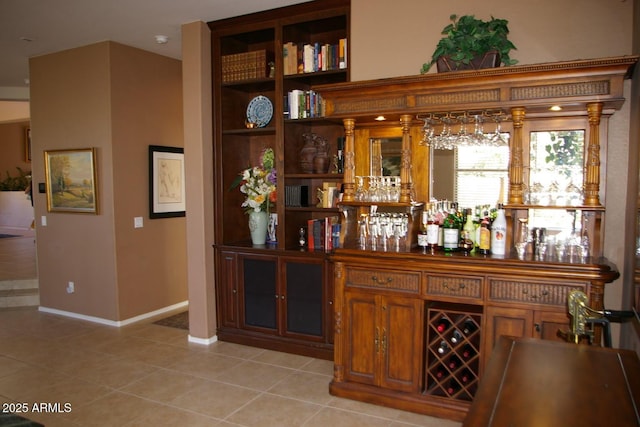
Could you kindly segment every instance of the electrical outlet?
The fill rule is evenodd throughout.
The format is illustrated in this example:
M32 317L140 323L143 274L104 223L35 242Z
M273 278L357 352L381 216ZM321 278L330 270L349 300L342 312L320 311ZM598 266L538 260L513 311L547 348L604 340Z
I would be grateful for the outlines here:
M67 286L66 291L68 294L71 294L75 292L75 286L74 282L70 281L69 281Z

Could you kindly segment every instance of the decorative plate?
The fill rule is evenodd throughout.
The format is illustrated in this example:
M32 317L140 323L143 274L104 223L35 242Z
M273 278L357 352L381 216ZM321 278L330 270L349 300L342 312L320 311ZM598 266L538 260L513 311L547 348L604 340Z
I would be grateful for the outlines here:
M262 95L258 95L249 102L246 114L248 123L255 123L257 127L266 127L272 118L273 112L273 105L269 98Z

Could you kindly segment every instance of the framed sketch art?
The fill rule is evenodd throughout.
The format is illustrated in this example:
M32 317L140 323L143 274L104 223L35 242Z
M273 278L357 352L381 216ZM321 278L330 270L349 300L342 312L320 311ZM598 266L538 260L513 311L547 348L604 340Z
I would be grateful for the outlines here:
M95 151L94 147L85 149L49 150L44 152L45 162L45 177L47 208L49 212L62 212L98 214L97 181Z
M151 219L159 218L178 217L185 216L185 177L184 154L183 148L151 145L149 149L149 206Z

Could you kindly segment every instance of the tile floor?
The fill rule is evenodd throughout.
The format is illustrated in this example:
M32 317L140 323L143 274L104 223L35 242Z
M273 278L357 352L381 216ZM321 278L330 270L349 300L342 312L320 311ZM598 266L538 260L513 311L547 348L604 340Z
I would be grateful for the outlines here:
M224 342L207 346L188 343L186 331L145 322L121 328L116 328L41 312L36 309L1 309L0 314L0 403L6 409L10 403L28 404L29 412L24 415L49 427L98 426L244 426L283 427L292 426L319 427L368 426L407 427L412 426L457 427L460 423L334 397L327 392L332 373L332 362ZM60 412L33 412L33 404L60 404Z
M335 397L327 393L333 367L333 362L222 342L207 346L188 343L186 331L145 322L121 328L116 328L41 312L34 308L0 309L0 410L27 404L28 412L22 415L51 427L98 426L102 427L213 426L282 427L293 426L318 427L377 426L396 427L406 426L459 427L459 423ZM37 278L33 232L26 231L21 238L0 239L0 281ZM53 411L34 412L33 404L48 404Z

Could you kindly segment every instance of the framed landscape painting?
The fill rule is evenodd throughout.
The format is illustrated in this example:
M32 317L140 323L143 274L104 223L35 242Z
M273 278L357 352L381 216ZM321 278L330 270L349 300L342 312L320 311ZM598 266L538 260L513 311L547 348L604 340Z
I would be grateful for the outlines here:
M90 147L85 149L49 150L44 152L45 160L45 172L47 207L49 212L89 213L98 214L97 179L95 161L95 149Z
M181 217L185 216L185 177L184 148L151 145L149 148L149 199L150 219L177 217Z

